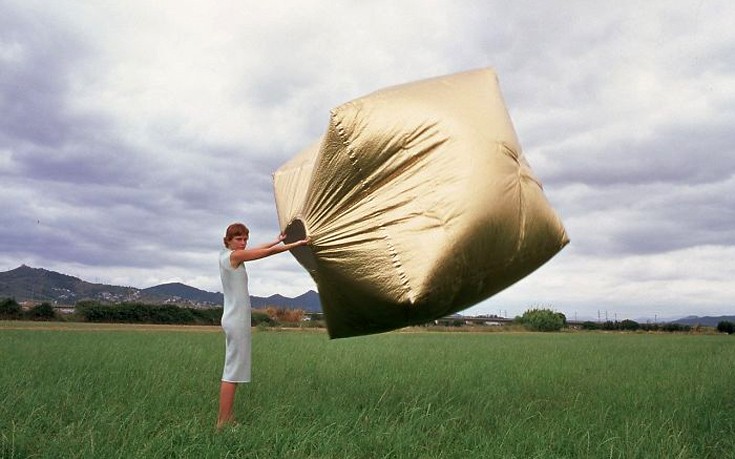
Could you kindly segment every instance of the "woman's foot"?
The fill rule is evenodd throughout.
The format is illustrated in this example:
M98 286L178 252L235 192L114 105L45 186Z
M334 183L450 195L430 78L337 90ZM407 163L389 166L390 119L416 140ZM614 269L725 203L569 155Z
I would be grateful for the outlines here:
M239 423L233 418L235 417L230 417L230 418L222 420L218 420L216 426L217 430L220 431L226 427L235 427L239 426Z

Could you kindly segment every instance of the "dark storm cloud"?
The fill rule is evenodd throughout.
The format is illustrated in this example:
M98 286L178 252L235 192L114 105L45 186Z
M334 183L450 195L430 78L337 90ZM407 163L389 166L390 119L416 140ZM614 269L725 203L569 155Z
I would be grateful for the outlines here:
M631 136L627 137L623 134L618 134L618 138L606 138L597 145L592 140L581 146L551 146L538 150L543 154L556 158L556 162L545 171L544 179L549 183L583 183L591 185L606 186L617 184L646 184L654 182L665 182L674 185L709 183L727 179L735 170L735 133L723 122L714 120L704 124L693 123L689 125L673 124L667 125L636 140L635 124L630 126Z
M699 274L723 271L720 253L732 253L735 185L732 34L717 2L640 4L625 1L604 9L585 3L477 2L385 2L380 5L317 3L316 9L300 9L294 4L263 5L253 2L247 11L232 12L214 4L182 3L175 7L136 1L110 5L8 2L0 15L0 176L3 182L0 259L9 269L23 263L65 271L69 266L107 279L112 273L139 287L162 281L198 279L195 287L220 288L212 260L227 224L243 220L251 229L254 243L270 241L278 230L270 173L322 134L332 107L386 86L483 66L495 66L507 105L528 159L573 239L561 255L510 293L519 304L529 298L579 304L600 302L622 290L631 305L648 301L646 281L666 277L713 291L710 303L719 305L728 288ZM260 261L251 283L265 295L313 285L291 257ZM682 304L695 304L682 286Z
M73 32L30 12L5 8L0 16L0 46L9 51L6 59L0 60L0 90L2 94L0 105L3 115L0 119L0 138L3 143L16 142L28 142L36 145L53 147L63 144L69 133L70 121L64 113L66 90L69 84L69 70L88 53L88 49Z
M149 175L137 153L120 144L76 138L74 142L54 148L50 148L19 143L14 146L11 158L15 169L29 180L58 181L80 184L134 185Z
M735 233L731 230L735 215L735 176L726 180L704 184L674 184L655 182L647 184L622 184L599 187L588 185L574 185L564 186L555 190L555 198L571 234L581 234L575 240L574 251L581 254L592 254L600 256L620 256L663 253L699 246L732 246L735 242Z
M176 161L146 144L132 145L118 133L114 118L104 113L79 112L71 109L72 79L75 67L81 62L94 56L62 22L58 26L47 17L18 9L0 18L0 39L4 48L14 52L2 64L0 75L2 114L0 118L0 145L6 152L6 163L2 173L4 185L16 191L2 197L5 223L0 231L2 252L24 258L98 266L156 267L182 263L181 250L200 250L210 243L197 240L204 233L213 213L237 213L228 202L252 187L254 191L242 201L263 200L269 185L268 166L252 164L250 169L236 175L232 173L237 152L208 149L209 158L193 152ZM180 138L181 146L191 151L191 139ZM160 251L173 243L178 250ZM167 140L175 147L176 137Z
M111 132L110 121L101 115L75 113L70 109L69 100L73 69L92 55L77 35L46 17L27 11L8 9L0 20L0 42L4 48L13 50L12 55L1 61L0 82L0 109L4 115L0 119L0 146L8 151L12 171L28 180L65 181L78 184L87 183L131 183L131 177L138 173L136 161L131 160L132 151L116 141Z

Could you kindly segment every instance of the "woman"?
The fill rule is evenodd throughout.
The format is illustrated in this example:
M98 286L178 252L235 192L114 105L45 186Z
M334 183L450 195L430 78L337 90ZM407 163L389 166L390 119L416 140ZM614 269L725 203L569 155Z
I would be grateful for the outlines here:
M224 239L225 248L220 254L219 267L224 296L224 309L221 322L226 338L226 351L224 368L220 390L220 400L217 427L219 429L235 420L232 412L237 384L249 382L251 373L250 342L251 312L247 273L243 262L255 260L286 251L308 243L308 239L280 245L286 236L281 234L276 241L254 248L246 248L249 235L249 229L241 223L234 223L227 228Z

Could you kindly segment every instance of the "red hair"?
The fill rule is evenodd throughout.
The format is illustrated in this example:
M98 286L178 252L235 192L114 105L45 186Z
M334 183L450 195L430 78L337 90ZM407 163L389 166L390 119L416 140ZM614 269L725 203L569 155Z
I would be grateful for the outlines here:
M225 235L223 240L225 247L228 247L228 243L236 236L249 236L249 230L244 224L240 223L233 223L227 227Z

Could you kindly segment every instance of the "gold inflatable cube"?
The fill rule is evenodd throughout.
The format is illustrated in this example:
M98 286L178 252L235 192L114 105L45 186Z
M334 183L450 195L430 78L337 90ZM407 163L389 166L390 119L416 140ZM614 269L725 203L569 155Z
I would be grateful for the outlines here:
M279 224L291 241L310 236L311 243L292 252L317 283L330 337L339 338L387 331L436 319L459 311L491 296L532 272L561 250L569 241L561 221L544 196L541 184L526 162L502 98L494 70L480 69L384 89L333 108L324 137L273 173Z

